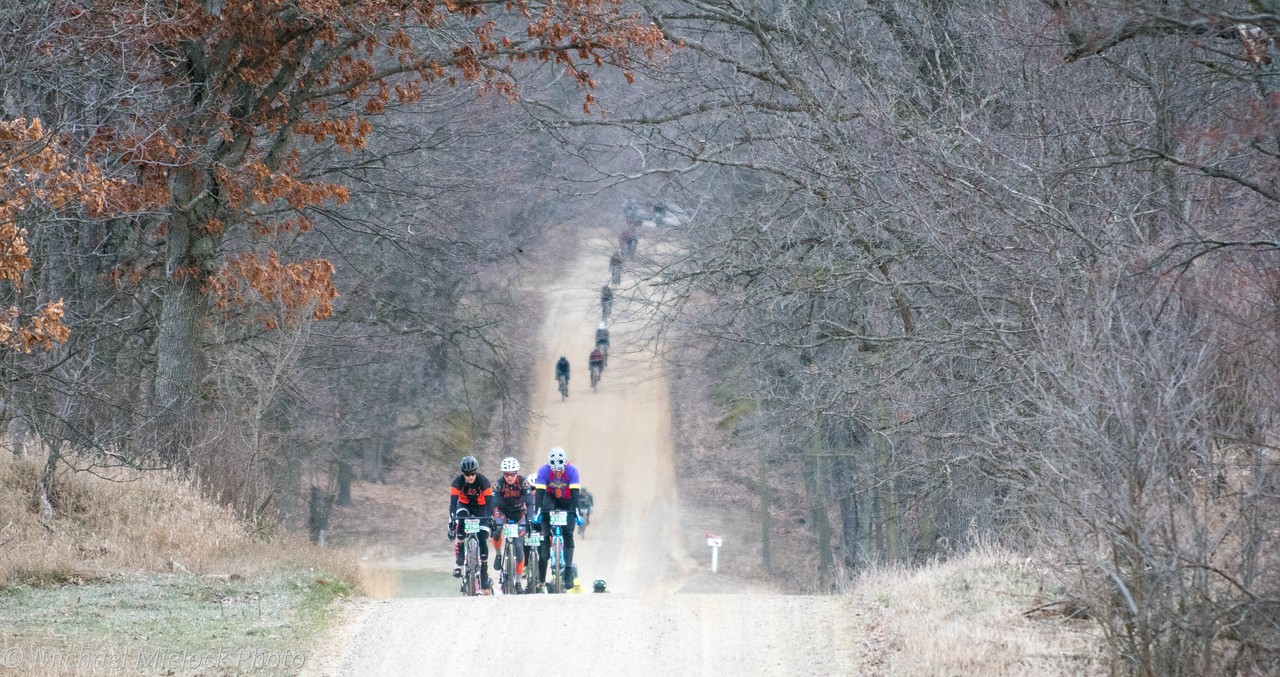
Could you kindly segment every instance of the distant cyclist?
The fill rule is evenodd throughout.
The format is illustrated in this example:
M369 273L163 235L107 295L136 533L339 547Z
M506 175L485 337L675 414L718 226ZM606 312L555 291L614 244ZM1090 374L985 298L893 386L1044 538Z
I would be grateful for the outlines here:
M481 584L484 589L492 589L488 568L489 520L492 514L492 501L493 491L489 480L478 472L478 461L472 456L465 456L460 463L461 474L451 483L449 512L450 516L449 537L454 540L456 568L452 571L454 577L461 578L464 559L464 550L462 546L466 536L457 521L459 508L466 508L470 516L481 518L481 532L478 537L481 563Z
M518 460L513 457L508 457L501 462L502 479L498 484L494 495L496 516L500 522L505 522L519 525L521 533L517 538L513 547L517 558L516 573L518 577L523 576L526 558L523 535L527 525L526 518L533 510L533 493L531 484L518 473L520 466ZM495 548L495 569L502 570L502 530L496 527L493 536ZM515 586L517 595L524 592L521 579L517 578Z
M610 335L606 324L602 321L598 326L595 335L595 347L603 353L603 360L602 365L607 367L607 360L610 344Z
M621 274L623 262L623 258L620 252L614 252L610 259L609 265L612 282L615 286L621 283Z
M594 499L592 493L581 487L579 494L579 508L582 513L584 522L584 526L589 524L594 504Z
M639 221L634 225L630 226L620 234L619 240L621 249L626 256L631 257L635 257L638 241L638 233Z
M601 294L602 318L603 320L607 320L611 314L612 303L613 299L613 293L611 287L607 284L602 287Z
M600 379L604 366L604 354L598 346L592 350L589 356L589 368L591 373L593 389L595 383Z
M580 486L578 469L568 463L565 450L558 446L550 450L547 463L540 468L533 484L536 492L534 524L541 524L544 537L540 547L539 580L543 586L546 582L546 573L549 562L552 530L548 513L554 510L565 510L570 518L561 531L564 542L564 582L566 589L573 588L574 525L582 520L578 510Z
M564 380L566 392L569 379L570 373L570 367L569 362L565 356L561 356L556 364L555 375L557 383L560 383L562 377Z

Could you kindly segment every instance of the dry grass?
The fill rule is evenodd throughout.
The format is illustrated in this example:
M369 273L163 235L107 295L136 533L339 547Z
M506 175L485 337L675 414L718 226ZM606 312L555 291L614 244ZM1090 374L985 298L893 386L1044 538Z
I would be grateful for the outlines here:
M168 473L112 469L93 473L64 471L59 477L54 498L56 510L48 524L42 522L36 485L44 460L37 458L17 459L4 453L0 458L0 587L18 584L40 585L106 579L117 573L189 571L194 574L238 574L245 577L287 564L315 567L356 581L356 569L348 553L312 547L299 537L284 533L254 534L227 509L210 500L188 482Z
M1059 616L1029 618L1026 612L1044 603L1040 579L1026 560L998 547L983 547L960 558L910 571L883 571L862 575L852 592L856 608L864 609L864 622L883 674L908 676L985 675L1029 676L1106 674L1106 664L1092 622Z

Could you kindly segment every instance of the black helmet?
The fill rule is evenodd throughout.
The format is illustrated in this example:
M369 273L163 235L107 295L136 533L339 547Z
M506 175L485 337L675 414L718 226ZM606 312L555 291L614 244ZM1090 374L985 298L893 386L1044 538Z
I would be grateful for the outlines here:
M606 592L606 581L602 579L598 579L593 582L593 591L597 593L601 593Z
M465 474L477 472L478 466L478 461L472 456L466 456L461 461L460 465L461 471Z

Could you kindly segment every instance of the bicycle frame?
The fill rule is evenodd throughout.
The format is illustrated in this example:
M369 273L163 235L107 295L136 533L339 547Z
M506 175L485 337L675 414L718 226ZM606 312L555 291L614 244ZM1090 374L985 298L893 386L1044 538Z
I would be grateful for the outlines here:
M465 545L464 576L463 593L468 596L477 596L481 594L480 560L479 549L479 539L481 519L468 517L462 520L466 540Z
M549 572L554 577L551 586L552 592L558 594L566 592L563 577L564 571L564 545L562 531L562 527L567 525L567 511L557 511L549 512L549 519L552 526L552 539L550 551L550 561Z
M529 530L526 536L526 543L530 548L525 564L526 578L526 591L531 592L536 591L538 585L539 565L540 556L538 549L541 543L542 535L541 531Z
M504 594L515 594L517 558L516 549L516 542L519 538L520 524L512 522L507 522L502 525L503 544L502 548L503 566L501 589Z

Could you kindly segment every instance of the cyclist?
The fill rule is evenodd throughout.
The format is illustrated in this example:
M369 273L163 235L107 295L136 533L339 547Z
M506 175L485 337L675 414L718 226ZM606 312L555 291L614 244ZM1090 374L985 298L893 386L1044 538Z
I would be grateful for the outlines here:
M602 318L607 320L611 313L613 294L611 287L607 284L602 286L601 296Z
M556 446L549 451L547 463L540 468L534 482L535 502L534 524L541 524L544 537L540 548L539 577L540 585L545 585L547 568L549 563L552 528L549 518L544 519L544 514L554 510L566 510L571 519L562 530L564 545L564 581L566 589L574 586L573 573L574 540L573 535L575 523L581 523L581 516L578 510L580 486L578 469L568 463L565 449Z
M604 354L598 346L593 349L589 356L589 367L594 376L594 379L598 379L602 373L604 366ZM598 374L596 370L600 370Z
M523 576L526 558L523 534L526 528L526 519L533 507L533 494L532 487L525 477L518 474L520 467L519 461L512 456L503 460L500 467L502 478L495 493L495 510L499 523L504 521L519 525L520 533L514 544L514 551L517 558L516 572L517 576ZM495 549L495 568L501 570L503 566L502 557L502 532L500 528L495 528L493 538ZM516 594L524 593L521 578L516 578Z
M592 493L581 487L579 494L579 508L583 515L584 525L588 524L592 513L594 500Z
M638 240L638 231L639 223L638 221L633 225L629 226L620 236L620 245L623 252L627 257L635 257Z
M608 593L606 581L602 579L598 579L593 582L593 593Z
M605 323L601 322L598 326L595 335L595 347L602 352L603 357L602 366L607 365L607 358L610 344L609 331Z
M621 280L621 274L623 259L620 252L614 252L611 257L609 262L610 272L613 284L616 285L620 284Z
M482 589L491 589L491 582L488 571L488 543L490 530L488 523L491 517L493 491L489 480L478 472L478 461L472 456L465 456L460 463L461 474L452 481L450 493L450 513L449 538L454 541L456 566L452 573L454 577L461 578L464 561L463 543L466 537L459 527L458 520L458 512L460 508L466 509L471 517L481 517L479 541Z
M567 383L569 379L570 371L570 367L569 362L565 356L561 356L556 364L555 375L557 383L558 383L562 375L565 380L567 390Z

